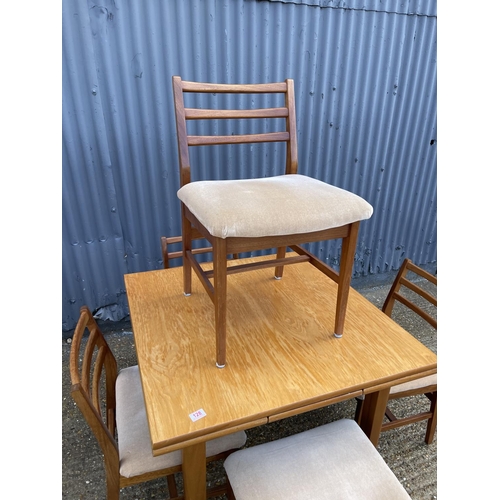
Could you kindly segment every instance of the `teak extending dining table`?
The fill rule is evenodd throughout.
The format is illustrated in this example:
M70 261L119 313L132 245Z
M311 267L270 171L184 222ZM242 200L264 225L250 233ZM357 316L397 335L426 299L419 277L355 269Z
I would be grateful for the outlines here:
M343 338L335 338L333 334L337 284L309 263L287 266L282 280L275 280L272 270L266 269L231 275L228 280L227 335L227 363L224 369L217 368L214 361L215 335L213 324L213 304L200 283L194 280L192 295L186 298L182 292L182 267L124 275L151 439L152 452L155 456L182 448L185 499L203 499L206 494L205 442L239 430L255 427L364 394L366 399L361 427L373 443L377 445L390 386L437 372L437 356L352 288L350 290ZM258 258L229 261L235 265L258 260Z

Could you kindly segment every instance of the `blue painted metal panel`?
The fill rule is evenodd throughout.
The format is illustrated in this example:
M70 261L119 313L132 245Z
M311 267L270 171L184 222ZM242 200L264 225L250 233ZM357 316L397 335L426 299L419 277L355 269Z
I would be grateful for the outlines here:
M263 1L276 2L290 4L311 6L312 7L329 8L333 9L346 10L374 11L384 13L394 13L411 15L432 16L437 16L437 2L434 0L410 0L408 1L390 0L385 1L375 0L285 0L260 0Z
M160 236L180 234L180 208L176 194L179 184L171 75L180 75L183 79L216 82L246 83L295 79L299 144L299 171L360 194L374 206L374 216L361 224L354 276L378 275L397 268L406 255L420 264L436 263L436 1L352 0L343 2L320 0L200 0L100 1L63 0L63 330L74 327L80 306L85 303L103 317L118 319L128 313L122 274L161 268ZM240 147L196 148L192 163L204 166L194 174L200 178L221 178L227 165L230 178L277 174L274 164L284 152L276 145ZM310 249L334 267L339 264L339 241L311 244Z

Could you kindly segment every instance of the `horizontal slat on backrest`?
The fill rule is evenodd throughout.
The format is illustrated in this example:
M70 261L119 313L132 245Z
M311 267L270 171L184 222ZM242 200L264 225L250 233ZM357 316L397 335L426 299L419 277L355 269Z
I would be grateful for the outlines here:
M252 118L285 118L289 115L287 107L282 107L278 108L250 109L229 110L223 109L207 109L185 108L185 118L188 120L203 119L229 119Z
M418 275L425 278L435 285L437 286L437 277L429 273L423 269L417 266L411 262L411 261L407 263L407 268L408 270L413 272Z
M191 146L207 145L228 144L250 143L271 142L281 142L289 140L289 132L274 132L276 133L256 134L220 136L187 136L188 145Z
M298 155L297 150L295 103L293 80L289 79L282 82L246 84L213 83L184 81L178 76L172 76L178 146L181 186L191 182L191 171L189 150L191 146L229 145L259 143L286 143L284 174L297 174ZM254 121L247 130L239 128L248 125L242 122L249 119ZM210 119L220 125L214 128L209 127ZM183 95L188 93L199 94L196 99ZM188 132L188 121L194 129ZM226 98L221 99L217 97L225 94ZM190 104L186 108L185 97ZM266 134L264 130L274 130ZM234 100L239 93L241 97ZM234 120L237 127L233 127Z
M266 84L239 84L235 85L229 84L219 84L183 81L181 83L183 92L214 93L285 93L287 88L287 87L285 82Z
M414 303L398 292L394 292L394 298L412 310L420 316L430 324L433 328L437 329L437 321L430 315L425 311L419 307Z
M401 284L414 292L419 295L432 304L437 307L437 298L430 293L423 289L406 278L401 278Z

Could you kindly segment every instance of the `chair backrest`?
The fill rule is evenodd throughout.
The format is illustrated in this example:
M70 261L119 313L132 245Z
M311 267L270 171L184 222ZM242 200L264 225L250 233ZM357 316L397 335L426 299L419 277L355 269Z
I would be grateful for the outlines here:
M296 121L294 89L293 79L288 79L283 82L262 84L221 84L184 81L178 76L172 76L178 143L181 187L191 181L189 150L189 146L275 142L286 142L286 165L283 173L296 175L298 164ZM275 107L265 107L257 109L226 109L186 108L184 102L184 93L215 94L281 94L285 97L283 106ZM283 131L261 133L220 135L189 135L186 121L191 120L231 120L249 119L284 119L285 126Z
M437 292L437 277L429 273L416 265L409 259L405 259L397 275L383 306L382 311L391 317L395 301L398 301L412 310L424 319L432 326L437 329L437 321L432 315L425 311L423 307L432 304L437 310L437 297L407 278L407 272L415 273L418 277L423 278L432 284L433 292ZM401 293L401 287L405 287L416 294ZM420 305L419 297L427 301Z
M84 305L80 311L80 317L73 336L70 358L71 394L97 439L105 458L106 468L111 467L118 469L118 448L115 436L116 423L115 416L116 407L115 386L117 375L117 365L116 360L89 309ZM88 330L88 338L84 339L84 335Z

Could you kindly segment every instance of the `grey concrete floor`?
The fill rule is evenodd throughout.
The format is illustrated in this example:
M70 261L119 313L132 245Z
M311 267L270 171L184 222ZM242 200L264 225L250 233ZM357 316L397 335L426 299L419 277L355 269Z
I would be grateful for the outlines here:
M96 441L70 395L70 384L68 362L70 344L63 337L62 347L62 498L74 500L105 499L105 476L101 453ZM424 441L426 423L422 422L382 433L378 447L379 452L405 488L413 500L431 500L437 498L437 431L432 445L426 445ZM342 418L354 418L355 400L350 400L249 430L246 447L276 439ZM128 321L102 325L107 340L116 358L120 369L137 363L132 330ZM427 323L402 306L396 305L392 318L432 350L437 353L437 333ZM142 500L158 498L169 498L165 481L161 479L122 489L120 500ZM354 279L353 286L380 309L390 288L389 284L365 287ZM429 408L425 396L418 396L395 402L391 407L397 415ZM210 485L219 484L224 481L222 463L209 464L207 479ZM177 481L182 490L182 477L178 474Z

